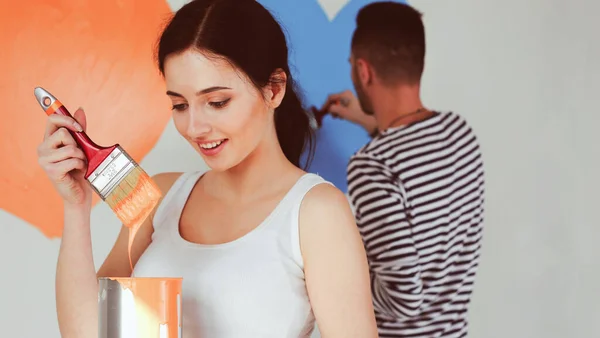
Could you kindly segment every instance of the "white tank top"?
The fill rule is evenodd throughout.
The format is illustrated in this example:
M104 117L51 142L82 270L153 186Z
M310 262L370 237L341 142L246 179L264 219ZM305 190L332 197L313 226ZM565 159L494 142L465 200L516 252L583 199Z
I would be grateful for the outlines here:
M223 244L210 245L190 243L181 237L178 225L181 213L191 191L203 172L183 173L172 186L157 209L154 219L152 241L135 266L133 277L183 277L182 291L183 307L183 338L205 337L212 338L266 337L309 337L314 327L314 319L306 289L299 239L298 219L301 202L306 193L317 184L329 183L316 174L305 174L295 184L266 219L256 228L239 239Z

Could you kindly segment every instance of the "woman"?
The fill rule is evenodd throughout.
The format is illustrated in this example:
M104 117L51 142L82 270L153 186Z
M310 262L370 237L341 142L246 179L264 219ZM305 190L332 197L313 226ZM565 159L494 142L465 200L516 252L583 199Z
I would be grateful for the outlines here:
M158 45L158 66L166 81L167 94L172 101L174 123L180 133L200 154L210 170L203 172L158 174L153 178L163 192L163 200L138 233L132 252L134 271L130 271L127 247L128 229L122 229L113 248L96 275L92 258L90 231L91 190L82 176L85 167L84 156L64 128L76 130L75 120L57 115L50 116L45 139L39 150L41 163L64 200L65 222L57 269L57 304L59 325L63 337L93 337L97 329L97 277L140 276L164 276L183 277L183 324L185 337L308 337L313 327L315 317L323 337L377 337L370 292L368 266L364 250L346 196L316 175L307 173L299 168L301 153L310 136L309 121L294 90L288 63L288 49L283 31L269 12L254 0L197 0L186 5L178 11L163 32ZM85 114L79 109L74 117L85 129Z

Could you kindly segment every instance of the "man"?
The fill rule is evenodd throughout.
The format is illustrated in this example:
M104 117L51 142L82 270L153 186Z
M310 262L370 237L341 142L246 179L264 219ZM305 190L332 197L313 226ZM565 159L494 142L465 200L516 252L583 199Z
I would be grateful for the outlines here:
M465 119L454 113L438 112L425 108L420 99L420 83L425 57L425 35L420 13L407 5L389 2L367 4L357 15L357 27L352 39L351 54L352 77L358 100L348 91L330 96L323 107L336 116L350 120L363 126L374 138L350 159L347 172L350 198L367 252L370 265L373 301L381 337L466 337L468 329L467 313L479 259L484 205L484 180L483 167L478 141Z

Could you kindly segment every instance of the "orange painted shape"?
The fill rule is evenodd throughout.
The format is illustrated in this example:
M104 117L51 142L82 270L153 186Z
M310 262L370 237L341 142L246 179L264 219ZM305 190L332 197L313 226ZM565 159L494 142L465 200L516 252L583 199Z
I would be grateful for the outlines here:
M153 60L153 48L163 26L172 13L165 0L136 0L70 1L32 0L11 2L10 10L0 11L0 43L3 47L0 56L0 100L3 104L0 123L0 208L15 215L36 227L49 238L62 236L62 202L37 162L36 148L42 139L47 118L33 95L33 88L41 85L60 99L71 112L82 106L86 112L89 137L101 145L120 144L138 163L154 146L170 117L169 104L164 85ZM100 200L96 195L93 204Z
M173 278L145 277L137 278L134 277L130 278L109 278L119 282L122 287L130 290L134 298L137 323L136 331L138 337L153 338L161 338L161 325L168 333L168 337L178 337L180 328L182 324L181 316L182 296L182 278ZM122 311L127 309L119 309Z

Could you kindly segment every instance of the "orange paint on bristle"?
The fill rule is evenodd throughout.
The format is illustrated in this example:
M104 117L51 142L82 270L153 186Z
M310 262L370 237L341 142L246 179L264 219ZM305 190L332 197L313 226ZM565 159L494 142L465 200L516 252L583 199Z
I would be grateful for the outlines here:
M132 227L137 224L142 224L150 214L162 196L160 189L156 185L150 177L138 166L130 172L113 191L109 194L105 200L123 223L127 227Z
M131 291L135 304L135 310L137 322L137 337L151 338L174 337L180 337L179 333L182 325L181 310L182 278L149 278L141 277L139 278L109 278L118 282L122 287ZM121 311L127 311L131 309L121 309Z
M129 233L128 248L130 267L133 272L133 267L131 255L131 251L134 239L139 229L150 215L162 197L161 191L152 179L137 165L107 197L105 201L125 226L129 228Z

